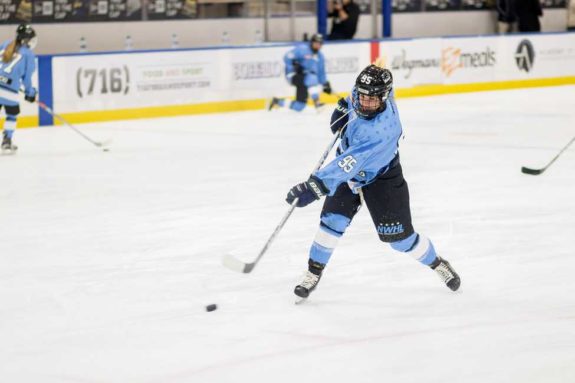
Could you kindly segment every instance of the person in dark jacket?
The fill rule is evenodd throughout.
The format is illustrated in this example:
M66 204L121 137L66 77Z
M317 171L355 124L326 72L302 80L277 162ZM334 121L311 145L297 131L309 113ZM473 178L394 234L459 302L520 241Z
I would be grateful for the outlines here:
M539 17L543 15L542 8L539 0L519 0L515 2L515 12L517 16L518 22L518 28L519 32L537 32L541 31L541 27Z
M496 8L498 17L498 34L504 34L514 32L517 30L517 18L515 12L515 0L497 0L496 4Z
M352 39L356 32L360 11L359 6L352 1L354 0L334 0L329 10L329 16L333 17L332 30L328 37L328 40L339 40Z

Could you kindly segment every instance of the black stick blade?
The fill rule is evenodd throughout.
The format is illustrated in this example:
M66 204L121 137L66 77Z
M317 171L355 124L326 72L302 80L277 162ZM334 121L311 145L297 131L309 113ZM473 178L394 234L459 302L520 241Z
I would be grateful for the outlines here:
M535 169L524 167L521 168L522 173L532 175L538 175L542 173L545 169Z

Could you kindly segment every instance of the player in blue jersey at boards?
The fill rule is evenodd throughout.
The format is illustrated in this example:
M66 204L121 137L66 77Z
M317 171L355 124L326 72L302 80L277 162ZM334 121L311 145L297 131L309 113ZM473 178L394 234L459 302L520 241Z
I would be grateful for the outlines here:
M307 273L294 292L301 299L306 299L315 288L338 242L362 204L367 206L380 239L396 250L407 254L434 270L451 290L456 291L460 285L460 278L448 262L438 256L431 241L423 235L416 232L412 226L408 186L403 176L398 153L398 142L403 133L394 96L391 71L371 64L360 73L350 96L346 99L340 99L332 117L332 130L334 134L342 128L341 140L334 160L310 176L308 180L293 187L288 193L286 201L291 204L297 198L296 207L303 207L327 195L322 209L320 226L310 250Z
M323 44L323 38L321 34L314 34L308 43L300 43L284 55L285 74L287 82L296 87L296 99L288 103L286 99L274 97L270 102L268 110L271 110L277 107L284 107L289 105L289 108L296 111L301 111L305 108L308 98L311 97L315 107L319 109L322 105L319 100L321 91L331 95L332 90L329 82L326 77L324 57L320 50Z
M37 93L36 89L32 85L32 76L35 70L35 56L33 50L37 42L36 33L30 25L26 24L22 24L17 27L15 38L4 42L0 47L0 109L4 108L6 115L6 119L3 129L3 137L1 147L3 152L13 152L17 150L17 146L13 145L12 140L16 125L17 117L20 112L19 97L19 91L23 85L24 90L25 100L31 102L35 102Z

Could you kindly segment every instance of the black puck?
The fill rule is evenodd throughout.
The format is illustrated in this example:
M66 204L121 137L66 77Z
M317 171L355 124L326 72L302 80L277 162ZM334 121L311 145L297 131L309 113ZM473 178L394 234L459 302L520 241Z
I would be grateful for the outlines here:
M211 304L206 306L206 311L209 312L215 311L217 309L217 305L215 304Z

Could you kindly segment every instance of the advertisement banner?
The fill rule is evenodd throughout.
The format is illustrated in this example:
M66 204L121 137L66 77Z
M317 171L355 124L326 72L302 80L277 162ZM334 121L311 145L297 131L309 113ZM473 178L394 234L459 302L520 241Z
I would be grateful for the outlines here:
M219 101L266 99L276 96L294 96L295 88L286 82L283 58L293 45L272 47L155 52L143 53L99 54L60 56L53 57L53 82L58 85L54 93L54 107L62 113L88 111L125 109L158 106L196 104ZM369 63L369 43L347 44L326 45L322 50L326 56L327 77L335 91L348 92L360 70Z
M71 0L56 0L52 1L45 1L35 2L33 5L33 18L34 22L54 22L77 21L82 21L86 19L87 11L87 3L78 2Z
M422 0L392 0L392 4L393 12L419 12L423 10L422 4L423 4ZM367 11L363 13L368 13Z
M543 8L565 8L567 4L567 0L540 0L540 2Z
M462 5L461 3L462 10L479 10L488 9L490 8L490 4L488 4L488 0L462 0Z
M551 34L549 35L533 35L511 36L503 40L504 44L500 45L500 65L498 65L497 80L512 80L546 78L569 76L573 76L575 72L575 34Z
M505 44L505 39L497 37L479 37L475 38L443 38L441 52L441 71L444 84L461 84L466 83L489 82L494 81L495 77L496 67L499 61L499 44Z
M457 10L461 8L461 0L425 0L425 11L448 11Z
M82 3L87 3L89 4L87 21L116 21L141 20L142 17L141 0L82 0Z
M32 2L29 0L0 0L0 23L8 24L9 23L20 23L25 22L29 23L32 19Z
M419 85L436 84L440 84L442 80L441 71L441 38L435 38L433 39L427 39L405 40L380 43L380 56L384 59L387 68L391 70L393 74L396 86L400 88L408 88Z
M293 97L296 89L285 81L284 56L294 45L272 45L274 46L147 52L54 56L52 62L54 93L54 109L61 113L85 112L200 104L231 101L256 101L273 97ZM387 41L379 42L379 54L393 74L395 87L407 89L422 86L433 86L482 83L495 85L506 81L572 77L575 72L575 33L452 38L439 38ZM346 93L350 91L359 72L371 62L371 42L325 44L321 51L325 54L327 77L336 93Z
M471 10L484 10L490 8L490 4L489 0L425 0L425 11L455 11L464 10L462 11Z
M229 72L221 74L229 79L230 87L229 91L233 98L246 99L269 98L275 96L293 96L296 89L285 80L285 65L283 59L285 54L295 46L287 45L281 47L236 49L228 51ZM354 43L350 44L336 44L324 45L322 49L325 59L326 76L334 91L342 93L348 92L353 85L357 76L362 69L369 64L369 57L370 47L369 43Z
M283 59L284 56L293 46L284 46L282 47L258 48L235 49L227 51L226 69L223 75L227 78L229 85L229 91L233 98L247 99L270 98L276 96L292 96L294 92L292 86L285 80L285 67Z
M32 21L36 23L70 22L93 21L116 21L139 20L142 18L141 5L141 0L44 0L33 3Z
M147 7L148 15L148 19L153 20L180 19L184 19L197 18L198 9L197 0L148 0Z
M53 58L53 82L58 85L54 93L54 105L60 112L69 112L119 109L169 105L189 104L226 99L225 84L219 75L221 63L219 50L198 50L169 52L64 56Z

